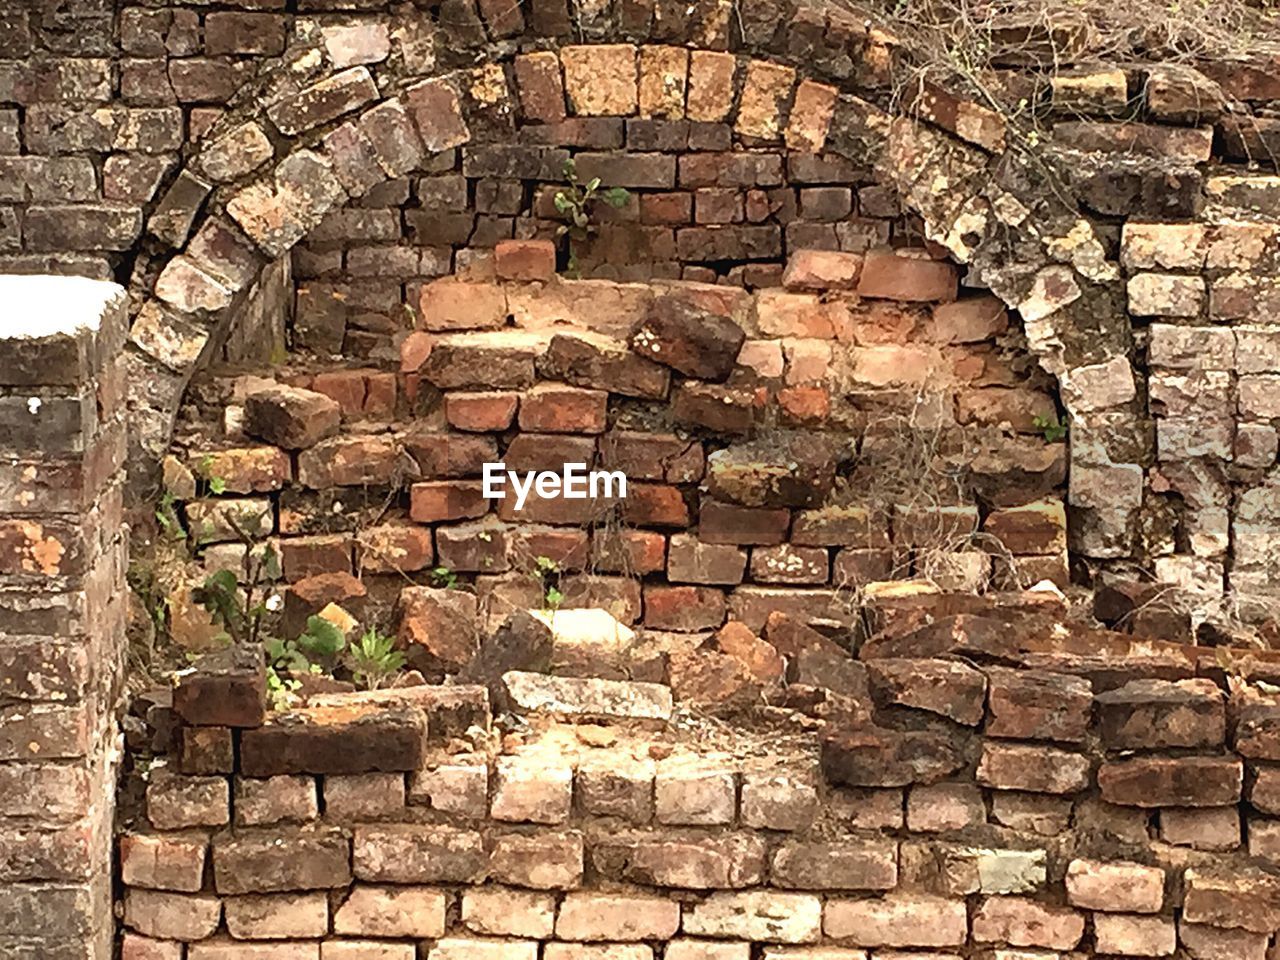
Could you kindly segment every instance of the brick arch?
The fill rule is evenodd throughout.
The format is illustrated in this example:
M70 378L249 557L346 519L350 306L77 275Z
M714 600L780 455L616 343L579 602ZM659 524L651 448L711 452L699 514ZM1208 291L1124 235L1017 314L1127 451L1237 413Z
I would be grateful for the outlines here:
M1023 315L1031 351L1060 384L1063 400L1078 430L1099 432L1098 442L1073 447L1073 466L1111 484L1111 498L1076 503L1085 522L1084 548L1092 557L1129 555L1141 499L1142 469L1108 447L1107 438L1137 429L1139 416L1129 355L1130 334L1118 272L1090 221L1038 191L1024 152L1009 148L1000 115L935 88L921 89L908 115L896 115L874 102L877 67L875 34L862 29L858 69L832 56L816 56L807 21L766 41L777 54L736 36L700 7L686 45L664 35L655 19L642 30L621 20L607 29L583 31L604 42L564 43L548 28L534 50L515 51L501 38L517 29L496 9L471 25L486 42L461 41L448 59L472 64L424 71L403 55L377 79L367 65L346 66L321 36L311 38L285 55L193 151L154 215L148 231L161 242L139 259L132 291L135 309L130 352L136 479L148 479L168 446L174 415L188 380L227 330L244 295L269 262L284 255L330 211L385 181L417 171L443 150L502 147L518 121L548 124L566 117L680 115L729 123L737 134L805 153L829 153L871 169L923 222L929 239L945 247L982 284Z

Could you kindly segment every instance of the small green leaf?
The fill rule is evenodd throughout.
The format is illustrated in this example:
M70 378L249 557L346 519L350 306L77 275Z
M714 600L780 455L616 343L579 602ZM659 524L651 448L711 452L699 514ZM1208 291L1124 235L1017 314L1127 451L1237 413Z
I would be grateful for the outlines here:
M217 476L209 477L209 489L212 494L219 495L225 493L227 489L227 483L225 479Z
M601 179L598 177L594 177L588 183L586 189L588 193L591 193L598 189L601 183Z
M554 204L557 211L562 214L566 213L573 205L571 200L562 192L557 192L554 197Z
M325 658L335 657L346 646L345 636L334 624L317 615L313 615L306 621L306 630L298 637L297 646L306 653Z
M630 193L625 188L617 187L603 191L600 195L603 200L611 206L615 208L620 208L624 207L628 204L630 197Z

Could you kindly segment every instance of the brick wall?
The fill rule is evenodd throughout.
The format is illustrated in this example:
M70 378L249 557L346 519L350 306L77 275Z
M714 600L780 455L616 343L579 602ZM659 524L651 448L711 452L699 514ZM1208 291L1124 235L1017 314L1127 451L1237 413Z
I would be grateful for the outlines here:
M768 698L787 675L790 707L765 709L730 732L663 683L512 671L484 686L456 685L314 696L309 707L264 718L261 655L219 660L182 677L169 708L153 706L154 749L168 750L146 773L145 800L121 840L125 960L246 960L250 958L641 960L687 960L1181 956L1264 960L1280 921L1274 798L1276 702L1256 681L1276 675L1276 655L1234 652L1229 685L1213 652L1070 626L1053 598L1022 595L982 604L967 596L882 597L868 608L878 632L853 655L786 618L776 619L750 661ZM552 649L598 640L554 621L546 630ZM825 664L812 679L795 681L805 662Z
M190 393L165 473L205 571L236 565L241 536L227 517L255 517L252 533L279 549L286 602L312 608L367 596L367 615L410 636L416 615L390 612L407 582L431 585L443 567L487 618L498 622L513 608L541 605L553 584L568 607L607 605L624 621L662 630L714 630L729 616L759 628L771 605L815 606L849 620L866 583L915 577L975 590L1068 581L1063 485L1066 446L1046 439L1035 417L1058 417L1050 383L1018 349L1020 324L991 296L958 297L956 268L922 251L799 252L777 287L755 292L683 281L649 285L555 278L550 241L503 241L489 271L523 279L440 278L422 285L419 328L402 340L399 371L299 357L273 369L213 368ZM570 462L627 474L627 497L571 500L531 496L525 507L483 495L483 464L503 462L510 471L560 471Z
M124 290L113 284L74 278L0 278L0 295L6 311L0 358L0 793L0 957L105 960L113 956L111 856L115 782L120 750L115 713L123 676L127 546L122 525L125 442L122 351L127 333Z

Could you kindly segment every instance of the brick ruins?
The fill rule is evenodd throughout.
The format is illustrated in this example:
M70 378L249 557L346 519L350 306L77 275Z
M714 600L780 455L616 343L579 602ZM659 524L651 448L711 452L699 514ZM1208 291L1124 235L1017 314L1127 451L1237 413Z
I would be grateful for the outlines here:
M79 1L0 10L0 274L0 293L0 899L0 960L1070 960L1099 955L1245 960L1280 958L1280 551L1280 333L1270 315L1280 302L1280 45L1238 61L1098 66L1082 33L1014 21L994 39L974 98L913 73L915 51L867 14L808 0L385 3L380 0ZM628 475L625 499L486 499L484 463L526 472L578 462ZM408 662L376 690L342 659L252 641L310 632L317 620L349 643L373 626L392 636ZM588 203L589 234L563 238L571 177L618 193ZM219 600L205 579L222 570L240 578Z

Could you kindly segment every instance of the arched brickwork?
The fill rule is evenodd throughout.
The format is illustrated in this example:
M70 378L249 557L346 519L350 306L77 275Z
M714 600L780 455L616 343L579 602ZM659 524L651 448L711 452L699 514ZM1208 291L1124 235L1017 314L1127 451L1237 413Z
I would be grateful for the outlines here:
M698 9L682 36L670 36L662 16L630 24L624 11L614 19L541 22L535 8L527 25L509 10L491 10L462 29L441 11L441 22L403 22L400 30L451 38L437 58L404 41L397 55L372 67L358 63L362 38L314 31L241 93L238 104L193 149L148 223L147 248L135 266L131 364L140 471L157 462L167 446L177 401L208 348L222 337L242 295L268 261L287 253L330 209L384 181L416 170L442 151L508 143L517 119L555 124L596 116L670 116L727 121L737 133L806 153L827 153L868 167L924 220L926 233L1025 318L1029 344L1043 366L1058 378L1075 433L1087 441L1073 445L1073 474L1089 482L1073 485L1075 547L1088 556L1129 555L1144 485L1136 456L1139 418L1130 360L1131 341L1120 278L1092 224L1044 189L1022 150L1009 147L999 114L931 87L915 98L909 115L894 115L872 101L882 97L894 51L873 30L826 13L819 30L802 16L781 34L758 44L748 20L740 37L723 9ZM591 42L567 42L573 25ZM819 34L826 56L812 46Z

